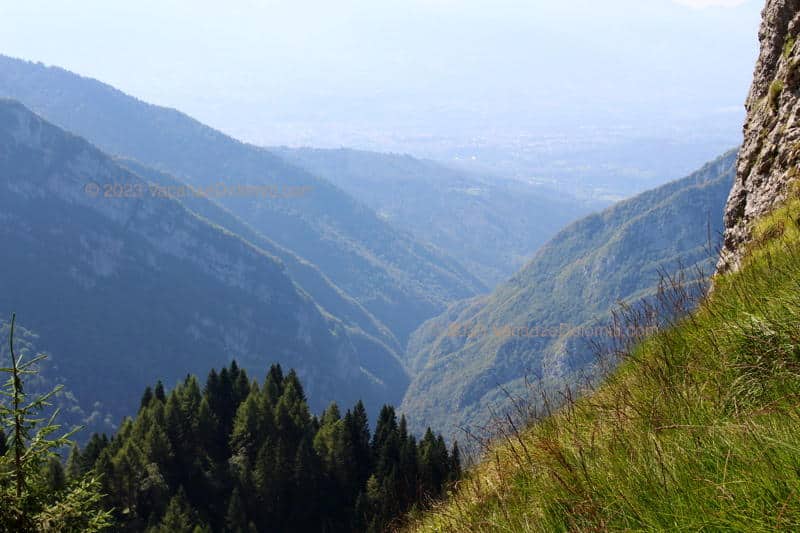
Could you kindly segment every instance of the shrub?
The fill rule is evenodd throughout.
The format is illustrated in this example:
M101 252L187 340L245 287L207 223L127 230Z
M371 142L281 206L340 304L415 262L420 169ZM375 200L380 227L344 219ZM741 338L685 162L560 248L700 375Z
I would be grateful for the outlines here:
M778 108L779 102L780 97L784 89L784 82L780 80L776 80L772 82L769 88L768 98L768 102L771 108L776 109Z

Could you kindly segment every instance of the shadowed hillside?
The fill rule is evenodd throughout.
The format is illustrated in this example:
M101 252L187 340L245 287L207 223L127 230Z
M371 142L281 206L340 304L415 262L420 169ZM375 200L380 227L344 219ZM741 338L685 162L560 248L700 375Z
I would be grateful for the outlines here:
M306 382L312 406L319 409L333 399L352 402L363 397L371 408L400 397L407 384L407 375L393 352L378 340L331 317L291 281L283 264L267 252L194 214L173 198L158 195L141 177L124 169L84 140L47 123L16 102L0 101L0 235L7 251L0 281L0 312L22 316L26 327L38 334L37 349L51 352L56 375L76 397L86 413L112 414L114 421L133 411L140 389L157 378L171 383L187 374L235 358L246 367L259 371L274 361L296 368ZM141 194L130 197L105 196L105 191L119 179L138 187Z
M0 95L18 100L53 123L84 137L109 154L131 158L155 169L169 173L187 184L205 189L218 186L273 187L278 191L302 187L307 193L286 199L283 195L216 195L215 200L277 244L319 267L333 283L352 296L392 331L402 344L422 321L435 315L456 299L472 296L484 290L484 285L454 260L430 246L420 244L408 235L388 225L372 211L330 183L292 165L265 149L242 143L206 126L175 110L149 105L95 80L84 78L61 69L0 56Z

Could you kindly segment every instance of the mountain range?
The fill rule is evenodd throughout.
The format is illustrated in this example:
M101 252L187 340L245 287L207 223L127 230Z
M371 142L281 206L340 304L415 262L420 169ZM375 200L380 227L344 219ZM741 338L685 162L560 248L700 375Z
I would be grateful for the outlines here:
M296 369L306 382L311 403L318 410L332 400L353 402L362 397L372 409L399 397L407 384L408 376L393 350L375 337L347 325L327 312L291 279L285 265L276 256L194 212L174 196L160 194L160 185L132 172L83 139L54 126L16 102L3 99L0 103L0 234L6 250L1 282L0 312L16 311L25 327L38 335L36 348L52 353L52 371L77 399L90 418L115 420L134 411L142 387L158 378L172 384L190 372L204 372L214 365L234 359L258 376L274 361ZM132 187L126 194L113 193L118 182Z
M330 181L370 207L390 223L437 247L456 259L489 288L505 281L531 258L535 251L569 223L593 210L606 207L607 203L585 203L564 193L522 181L470 173L445 166L434 161L418 159L406 155L377 153L345 149L340 150L271 148L290 162Z
M486 286L451 257L388 224L371 210L329 182L286 162L266 149L242 143L175 110L147 104L102 83L56 68L0 56L0 96L16 99L52 123L85 138L110 155L130 159L170 175L195 188L224 190L253 189L281 191L302 190L304 195L215 194L214 200L279 246L318 267L337 286L391 330L402 346L419 323L443 310L452 301L484 292Z
M348 404L360 396L372 411L381 403L402 401L415 432L432 425L451 433L464 424L480 425L508 391L519 393L530 377L555 386L569 382L591 362L584 331L607 318L616 303L645 297L656 289L659 271L708 266L733 170L733 151L689 176L569 224L594 207L540 186L476 175L407 156L344 150L264 148L243 144L179 112L147 104L102 83L59 69L0 56L0 95L23 102L6 101L5 179L12 196L6 195L9 240L19 251L0 312L19 311L25 325L41 337L36 346L54 352L58 375L93 417L130 413L134 402L126 395L108 396L108 390L138 391L157 376L169 380L235 359L252 371L276 361L298 369L316 409L335 399ZM109 360L99 411L87 405L98 376L86 376L89 356ZM55 216L68 221L70 238L50 243L59 234ZM28 188L33 182L50 194L42 204ZM48 293L55 304L32 317ZM93 161L85 169L73 163L81 157ZM117 344L126 347L120 355L106 356ZM49 133L45 139L30 132L32 127ZM77 363L61 374L66 359ZM110 321L105 339L101 321Z

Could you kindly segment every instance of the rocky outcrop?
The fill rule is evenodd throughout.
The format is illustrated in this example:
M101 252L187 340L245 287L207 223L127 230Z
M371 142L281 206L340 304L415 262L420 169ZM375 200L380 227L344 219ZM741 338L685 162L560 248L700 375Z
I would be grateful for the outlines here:
M754 81L746 104L747 116L744 128L744 143L739 156L736 181L730 195L726 209L724 245L718 267L718 271L736 270L740 265L744 251L743 245L749 240L753 220L768 212L786 197L789 184L800 176L800 122L797 115L800 110L800 46L797 39L800 32L800 0L768 0L763 13L763 20L759 35L761 50L755 70Z

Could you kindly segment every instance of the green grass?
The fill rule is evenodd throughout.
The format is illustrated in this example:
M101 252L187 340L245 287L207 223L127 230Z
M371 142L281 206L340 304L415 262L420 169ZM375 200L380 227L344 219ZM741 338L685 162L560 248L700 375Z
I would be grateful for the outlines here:
M780 102L779 101L781 95L784 89L784 82L780 80L776 80L772 82L769 88L768 98L768 102L771 108L777 109Z
M791 34L787 34L782 53L782 57L787 60L793 51L796 40L797 37Z
M412 521L411 531L595 531L599 530L764 531L800 530L800 229L800 200L794 192L787 204L754 227L755 239L741 271L716 278L714 291L694 313L635 347L601 386L519 433L512 433L489 450L483 462L469 472L445 502Z

